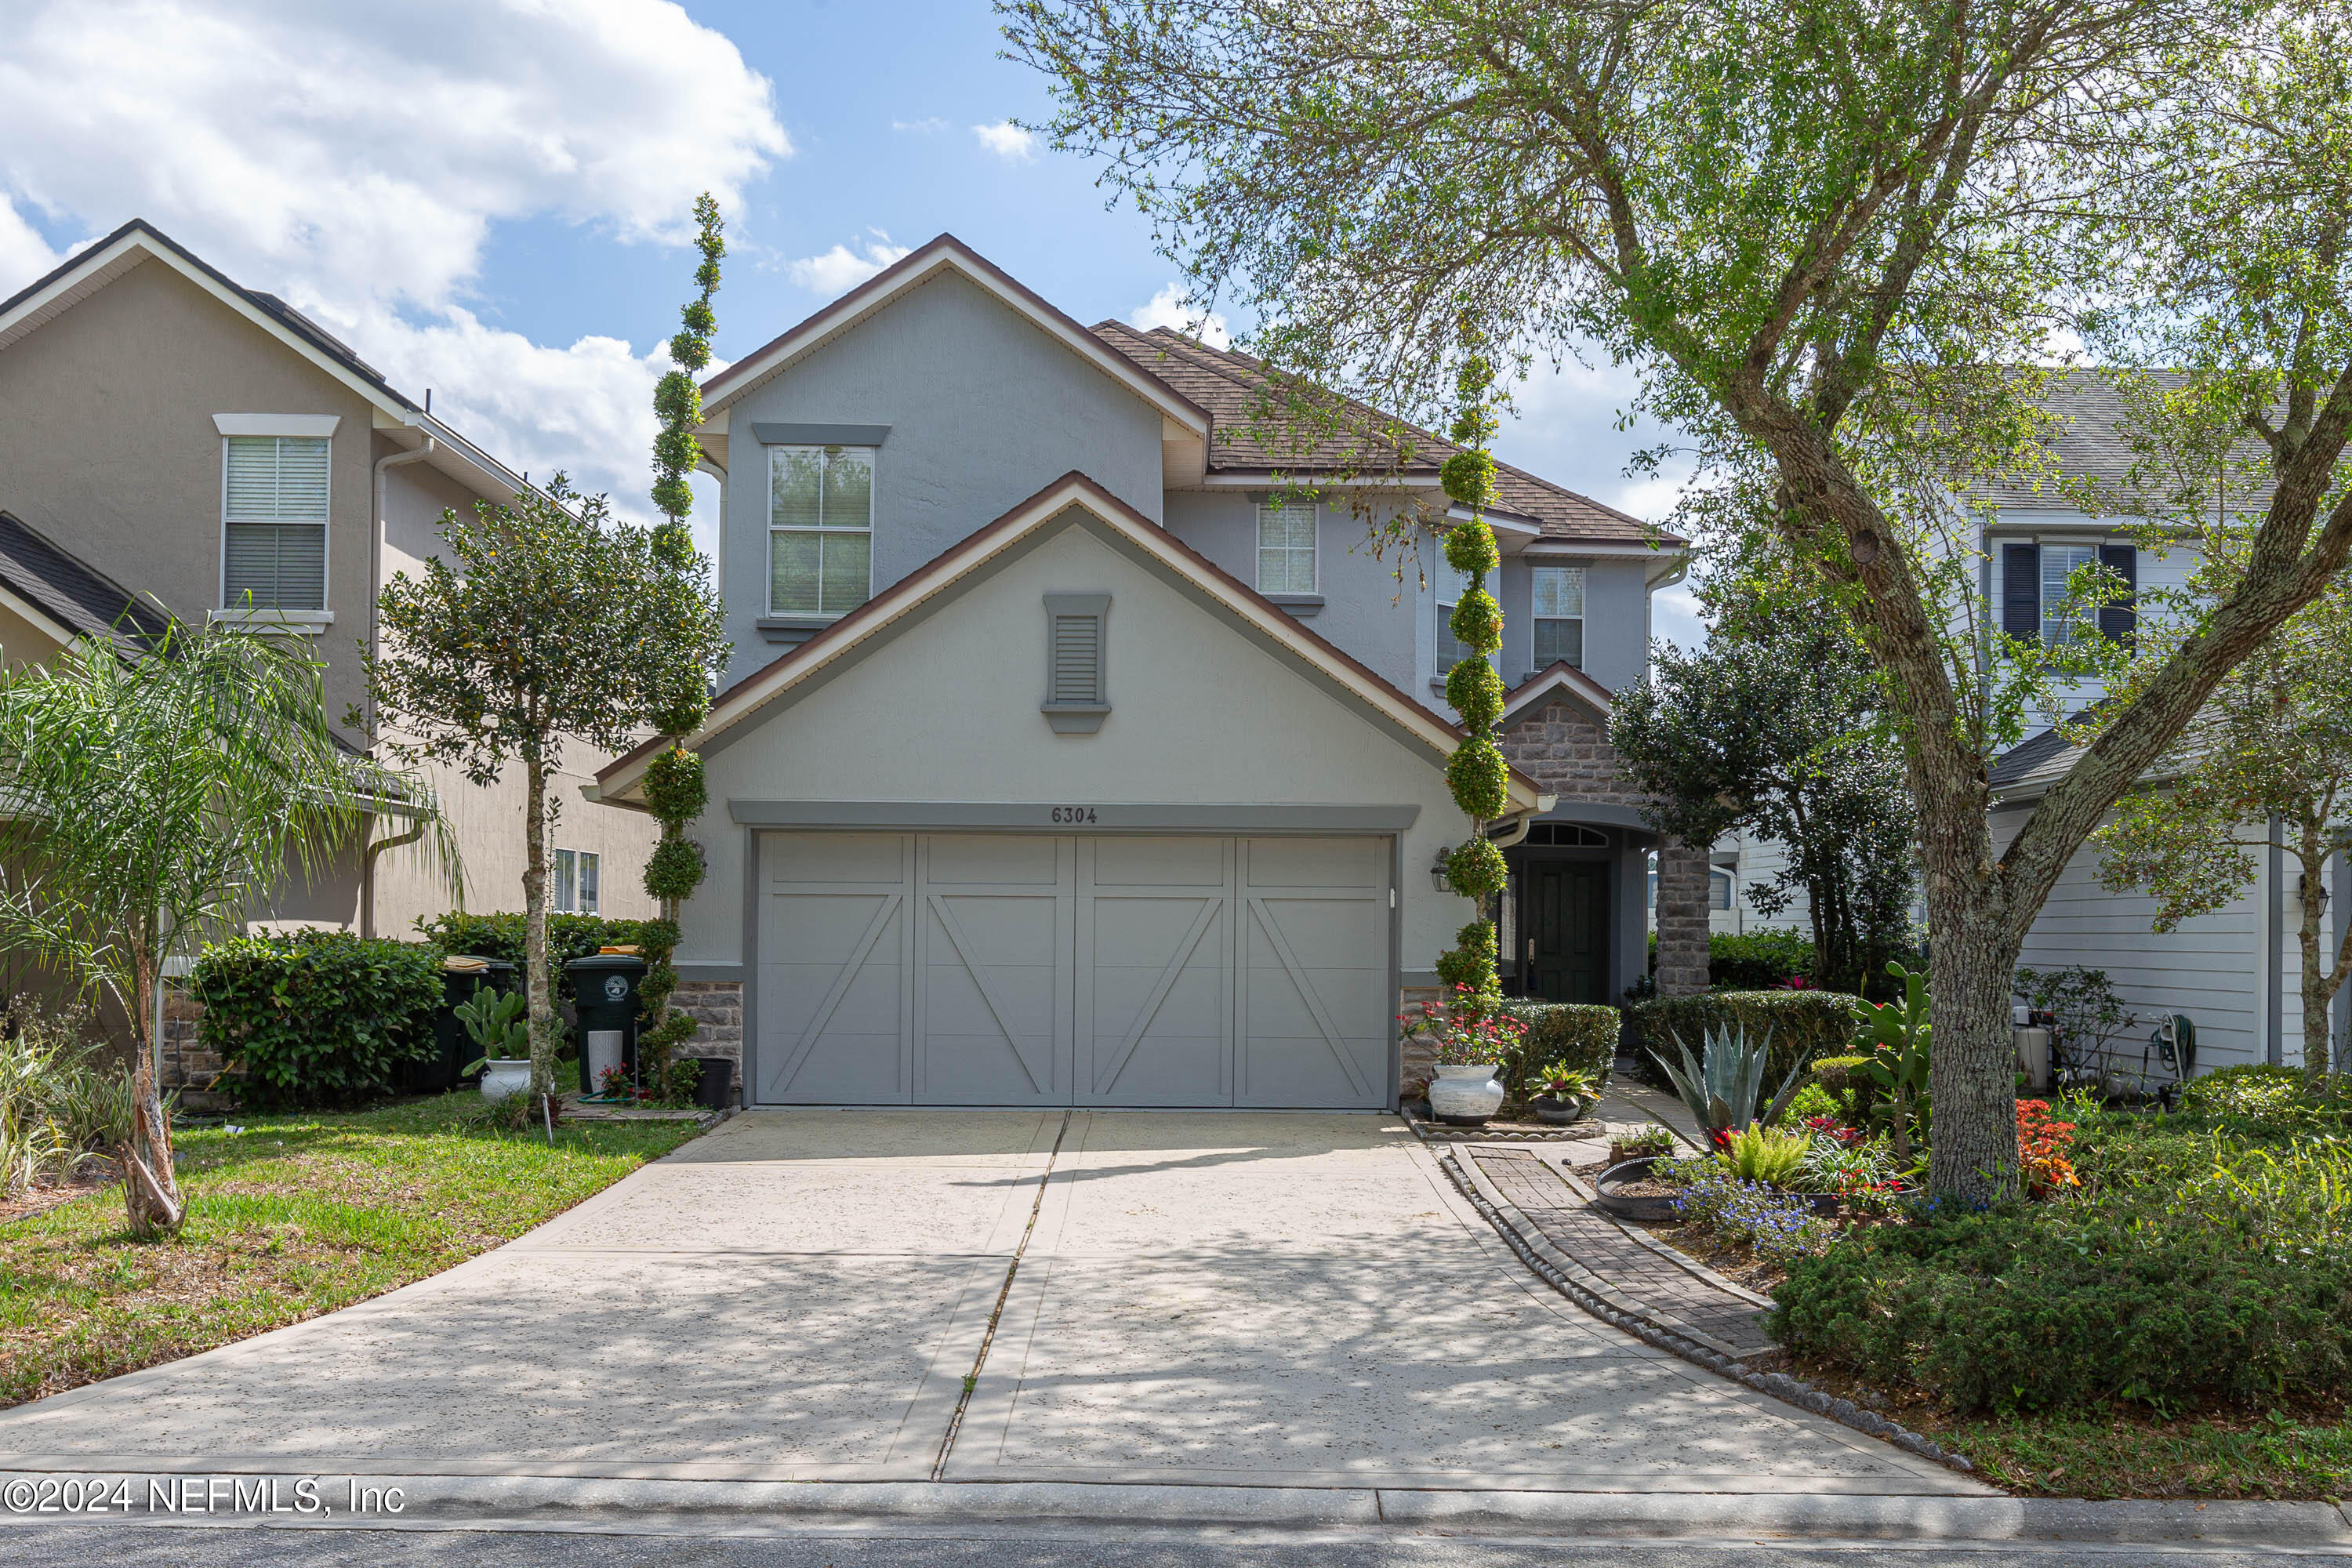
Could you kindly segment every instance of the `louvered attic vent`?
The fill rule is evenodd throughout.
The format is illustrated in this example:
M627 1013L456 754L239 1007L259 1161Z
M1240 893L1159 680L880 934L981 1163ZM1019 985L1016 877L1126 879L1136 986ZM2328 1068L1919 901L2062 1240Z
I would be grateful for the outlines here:
M1109 709L1106 676L1108 594L1051 594L1045 595L1048 634L1047 647L1046 694L1042 709L1053 731L1060 735L1097 733Z

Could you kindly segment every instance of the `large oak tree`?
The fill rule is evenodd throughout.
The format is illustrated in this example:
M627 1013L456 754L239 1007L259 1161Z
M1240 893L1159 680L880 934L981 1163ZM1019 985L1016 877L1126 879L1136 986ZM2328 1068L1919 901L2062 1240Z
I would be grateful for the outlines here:
M1717 5L1565 0L1000 0L1012 52L1047 72L1059 96L1055 143L1103 158L1111 188L1150 215L1202 302L1220 295L1262 322L1251 343L1280 372L1414 411L1438 406L1467 332L1538 356L1589 343L1638 370L1645 406L1689 431L1714 461L1773 480L1777 542L1845 603L1884 678L1905 741L1933 941L1935 1189L1974 1201L2012 1190L2015 1170L2008 985L2022 938L2071 856L2236 663L2339 571L2352 541L2342 461L2352 411L2343 16L2315 0L1717 0ZM2129 342L2189 371L2196 384L2263 430L2276 479L2241 584L2147 681L1998 852L1987 823L1989 759L2020 732L2045 664L1984 625L1960 485L2047 466L2033 372L2073 344Z

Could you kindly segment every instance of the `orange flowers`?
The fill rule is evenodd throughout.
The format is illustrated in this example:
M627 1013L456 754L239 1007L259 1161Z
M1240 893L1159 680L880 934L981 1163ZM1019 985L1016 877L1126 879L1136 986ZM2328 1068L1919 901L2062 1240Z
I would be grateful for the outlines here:
M2080 1181L2068 1155L2074 1138L2075 1123L2050 1121L2048 1101L2033 1100L2018 1101L2015 1108L2020 1167L2030 1195L2039 1198L2049 1197L2063 1187L2080 1187Z

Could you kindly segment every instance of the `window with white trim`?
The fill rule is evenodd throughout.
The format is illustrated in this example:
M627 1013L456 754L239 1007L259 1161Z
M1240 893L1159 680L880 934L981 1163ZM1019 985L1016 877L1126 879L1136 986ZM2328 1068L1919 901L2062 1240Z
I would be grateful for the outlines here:
M1709 880L1709 907L1716 910L1731 910L1734 907L1735 882L1730 871L1720 868L1711 869Z
M224 437L223 512L224 535L223 607L324 610L331 441L325 437L271 436Z
M592 915L599 913L599 888L600 855L596 852L561 848L553 850L551 908L554 912Z
M2099 551L2095 544L2042 544L2040 552L2041 597L2043 641L2052 646L2065 643L2090 620L2080 606L2071 604L2070 580L2076 572L2099 563Z
M1257 506L1257 587L1260 593L1309 595L1318 592L1317 541L1320 505L1314 501L1276 500Z
M779 446L769 447L771 495L771 586L768 609L772 615L835 617L861 606L870 596L874 447Z
M1563 660L1574 668L1581 668L1585 569L1578 566L1538 565L1531 572L1532 669L1539 671Z

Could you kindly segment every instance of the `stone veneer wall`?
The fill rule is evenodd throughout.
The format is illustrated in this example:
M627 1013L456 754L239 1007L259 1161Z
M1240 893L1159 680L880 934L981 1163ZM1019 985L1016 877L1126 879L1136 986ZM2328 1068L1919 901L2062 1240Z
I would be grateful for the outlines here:
M1656 924L1658 941L1655 974L1658 994L1665 996L1697 994L1708 990L1710 923L1707 902L1710 877L1708 849L1675 840L1664 845L1659 853Z
M681 981L671 996L672 1005L697 1021L699 1029L680 1048L680 1055L725 1058L735 1062L736 1103L749 1103L748 1088L743 1081L743 994L741 983L733 981Z
M1590 710L1566 697L1557 696L1507 728L1498 744L1508 761L1563 801L1640 807L1649 798L1627 781L1605 730ZM1655 922L1658 937L1656 983L1661 994L1684 994L1706 990L1708 983L1708 849L1670 841L1660 849Z

